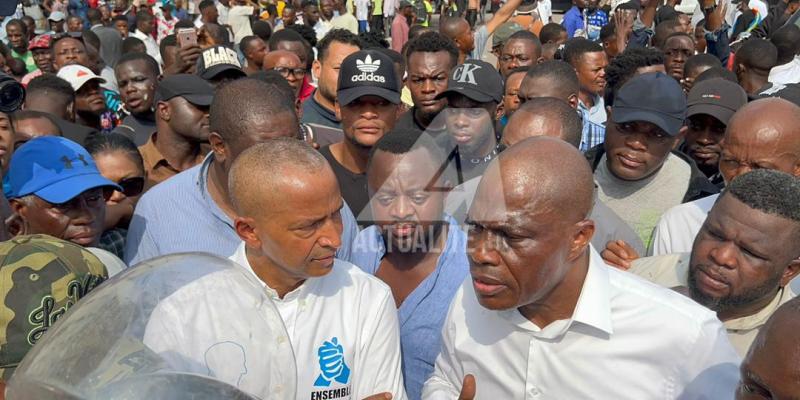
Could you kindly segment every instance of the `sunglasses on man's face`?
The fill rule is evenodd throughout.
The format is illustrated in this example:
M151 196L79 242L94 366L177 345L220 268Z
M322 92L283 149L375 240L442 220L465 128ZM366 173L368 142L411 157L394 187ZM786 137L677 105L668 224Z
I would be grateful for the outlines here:
M120 180L117 184L122 188L121 192L128 197L132 197L137 196L141 194L143 190L145 181L144 177L132 177Z

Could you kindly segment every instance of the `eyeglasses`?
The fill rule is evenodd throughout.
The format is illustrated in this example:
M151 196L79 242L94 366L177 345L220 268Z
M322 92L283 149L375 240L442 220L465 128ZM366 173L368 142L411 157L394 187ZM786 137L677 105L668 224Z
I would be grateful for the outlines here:
M138 196L143 192L145 180L144 177L132 177L120 180L117 184L122 188L121 192L128 197Z
M306 73L305 69L299 68L293 68L277 67L272 70L277 72L287 79L290 74L297 78L300 78L304 77Z

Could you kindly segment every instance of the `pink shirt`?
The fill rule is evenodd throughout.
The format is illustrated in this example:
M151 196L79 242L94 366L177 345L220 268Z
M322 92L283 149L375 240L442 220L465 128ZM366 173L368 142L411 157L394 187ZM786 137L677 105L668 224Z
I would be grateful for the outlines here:
M397 13L394 18L391 28L391 48L397 52L402 53L402 49L405 44L408 40L409 30L410 29L405 16L399 13Z

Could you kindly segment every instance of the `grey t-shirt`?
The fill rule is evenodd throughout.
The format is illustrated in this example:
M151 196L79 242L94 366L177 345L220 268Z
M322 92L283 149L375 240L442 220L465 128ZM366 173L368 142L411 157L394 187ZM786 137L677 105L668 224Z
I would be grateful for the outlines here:
M474 59L482 59L486 45L490 36L486 25L482 25L479 29L475 31L473 35L474 43L474 50L470 53L469 58Z
M607 166L607 155L603 154L594 174L596 182L599 186L598 197L604 203L634 229L647 248L651 239L653 230L662 214L670 208L682 203L688 189L691 176L691 166L686 162L673 154L669 154L660 170L647 178L636 181L628 181L620 179L613 175Z

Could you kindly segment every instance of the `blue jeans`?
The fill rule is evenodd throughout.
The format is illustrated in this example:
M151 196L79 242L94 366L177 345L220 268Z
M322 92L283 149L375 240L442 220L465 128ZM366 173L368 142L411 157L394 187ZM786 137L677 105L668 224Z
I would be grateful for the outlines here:
M368 29L368 21L366 20L358 20L358 32L361 33L366 32Z

